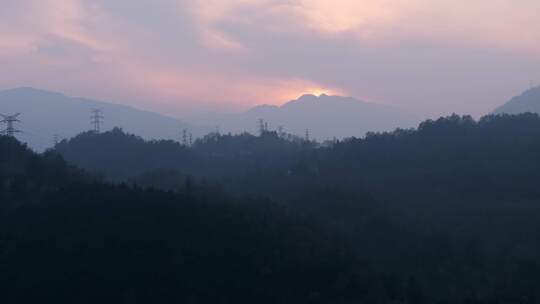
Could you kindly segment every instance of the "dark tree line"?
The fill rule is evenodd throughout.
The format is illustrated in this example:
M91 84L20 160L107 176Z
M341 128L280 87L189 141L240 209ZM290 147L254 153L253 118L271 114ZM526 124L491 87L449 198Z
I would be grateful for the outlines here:
M161 170L169 171L173 170L200 177L217 177L244 176L247 172L284 170L286 166L301 157L303 152L312 151L312 145L294 137L283 137L275 132L265 132L260 136L256 136L246 133L238 135L224 135L212 133L195 141L193 147L188 147L172 140L146 141L139 137L125 133L120 129L116 128L109 132L98 134L91 132L87 132L68 140L64 140L56 146L55 150L70 162L90 171L103 174L107 178L115 180L124 180L150 171Z
M65 302L103 297L117 302L260 303L538 303L540 295L537 281L540 275L540 118L532 113L515 116L489 116L476 121L469 117L456 115L422 123L417 129L368 134L365 138L351 138L324 146L271 132L263 132L260 136L212 134L187 147L172 141L146 141L118 130L101 134L86 133L58 144L55 150L38 156L12 140L3 138L1 144L2 187L1 251L3 279L21 295L53 297ZM88 285L95 290L86 297L80 295Z
M377 276L361 262L345 244L334 239L312 220L266 200L234 199L222 193L204 189L206 185L194 186L199 191L165 192L121 184L115 185L100 182L74 168L70 167L52 152L39 157L11 138L0 137L0 165L2 169L0 179L0 287L2 303L93 303L97 302L116 303L341 303L383 296L377 291L364 289Z

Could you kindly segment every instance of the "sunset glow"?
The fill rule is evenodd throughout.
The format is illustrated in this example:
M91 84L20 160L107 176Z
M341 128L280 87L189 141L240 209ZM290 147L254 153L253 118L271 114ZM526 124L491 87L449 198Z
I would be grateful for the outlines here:
M337 93L331 90L326 89L322 88L314 88L306 91L306 94L309 94L317 96L326 95L337 95Z
M0 77L0 87L35 86L77 95L123 102L158 111L180 113L199 110L203 105L218 104L225 108L246 108L261 103L280 104L304 94L326 95L375 96L382 102L429 113L442 113L451 110L479 113L520 91L532 81L540 82L540 43L536 29L540 28L540 1L524 0L517 6L514 0L475 0L464 3L447 0L435 1L411 0L316 0L312 1L248 0L187 0L183 1L147 0L88 1L76 0L7 0L7 6L0 13L0 62L7 73Z
M253 304L294 303L465 304L540 303L540 191L540 12L539 0L0 0L0 276L3 303L140 303Z

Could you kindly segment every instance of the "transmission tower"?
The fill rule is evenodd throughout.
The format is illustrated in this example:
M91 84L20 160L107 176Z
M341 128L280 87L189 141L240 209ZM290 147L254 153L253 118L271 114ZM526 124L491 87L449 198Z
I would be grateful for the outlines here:
M285 136L284 126L280 125L278 128L278 134L280 138L284 138Z
M182 143L184 146L188 146L188 134L186 129L183 129L182 132Z
M189 146L193 146L193 136L191 132L189 135Z
M259 135L264 135L264 134L267 130L267 124L263 119L259 119L258 122Z
M100 109L92 109L91 112L91 122L94 128L93 132L94 131L96 133L100 133L101 127L101 126L103 123L104 116L103 115L103 111Z
M306 129L305 134L305 141L310 142L310 138L309 129Z
M20 113L18 113L14 115L8 115L0 114L1 119L0 123L4 123L6 124L6 128L0 132L2 134L10 137L14 137L16 133L20 133L21 131L15 128L14 124L21 121L17 119L19 118L17 117L21 114Z

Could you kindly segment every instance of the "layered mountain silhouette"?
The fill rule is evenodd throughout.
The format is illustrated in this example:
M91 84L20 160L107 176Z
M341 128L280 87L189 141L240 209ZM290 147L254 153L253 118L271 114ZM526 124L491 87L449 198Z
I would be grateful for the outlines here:
M55 136L60 139L72 137L79 133L92 129L90 121L91 110L95 108L103 110L105 121L102 130L109 130L115 127L119 127L130 133L136 134L146 139L180 139L181 129L186 129L196 137L200 137L214 130L214 126L218 126L222 132L238 133L247 131L253 133L258 132L258 121L263 119L271 130L276 130L281 127L286 132L303 136L308 129L312 139L322 140L355 136L359 137L370 131L390 131L395 129L416 127L421 118L391 106L365 102L349 97L321 95L322 96L306 95L280 106L261 105L244 112L231 114L209 114L204 117L188 123L166 116L122 105L82 98L70 97L59 93L27 87L8 90L0 91L0 113L8 115L22 113L20 117L21 123L17 125L23 132L17 134L17 138L36 150L41 151L53 145Z
M341 138L354 136L359 137L370 131L389 131L399 128L407 128L416 127L421 119L412 114L390 106L360 101L351 97L323 95L318 96L312 95L306 95L280 106L263 105L255 107L243 113L230 115L221 119L223 129L235 132L247 130L256 132L259 119L263 119L268 124L270 129L277 129L282 126L286 132L303 136L308 129L312 138L319 140L326 140L335 137Z
M59 93L26 87L0 91L0 113L9 114L22 113L20 117L21 123L16 126L23 132L17 134L17 138L34 149L40 151L52 146L56 134L59 139L68 138L92 128L90 123L91 109L97 108L102 110L105 117L103 131L118 127L147 139L180 139L181 129L187 129L196 137L202 136L209 131L204 128L193 126L173 118L151 112L140 110L127 106L81 98L70 97Z
M513 98L510 101L498 108L493 111L493 114L517 114L529 112L534 113L540 113L540 87L536 87L530 89L526 91L520 95Z

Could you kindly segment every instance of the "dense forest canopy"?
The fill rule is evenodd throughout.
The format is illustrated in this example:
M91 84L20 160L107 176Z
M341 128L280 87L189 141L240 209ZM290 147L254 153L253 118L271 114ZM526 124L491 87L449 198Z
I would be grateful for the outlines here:
M53 151L39 157L11 138L0 137L1 160L0 197L2 201L0 219L0 275L3 303L15 303L43 301L54 303L93 303L100 301L115 303L151 302L164 303L260 303L293 302L297 303L326 302L338 299L345 301L379 295L361 290L364 283L375 277L344 244L332 238L310 219L289 212L282 206L263 200L235 200L222 193L201 190L201 186L194 192L187 186L182 192L174 193L101 183L68 166Z
M535 114L487 116L477 121L467 116L453 116L423 122L417 129L380 133L323 144L267 130L258 136L248 134L230 135L211 134L189 146L172 141L147 141L118 129L100 134L88 132L59 143L54 149L38 156L12 138L0 137L0 211L0 279L9 303L43 300L68 303L106 300L116 303L155 302L220 303L537 303L540 299L537 280L540 275L540 134L540 118Z
M370 133L364 138L352 138L325 145L285 136L276 132L264 132L260 137L248 134L232 135L211 134L196 141L191 148L172 141L147 141L118 129L102 134L87 132L57 145L55 150L69 162L93 172L98 172L113 180L128 180L153 171L176 171L183 179L187 174L198 178L213 179L236 191L258 194L265 191L283 193L285 187L307 182L356 190L367 187L381 195L402 198L405 193L415 200L421 198L414 195L422 191L422 197L432 199L429 195L451 197L466 195L481 198L502 198L508 193L514 199L529 199L538 197L536 181L540 174L538 157L540 150L540 118L535 114L523 114L516 116L488 116L476 121L469 117L455 115L433 121L425 121L415 130L400 130L384 133Z

